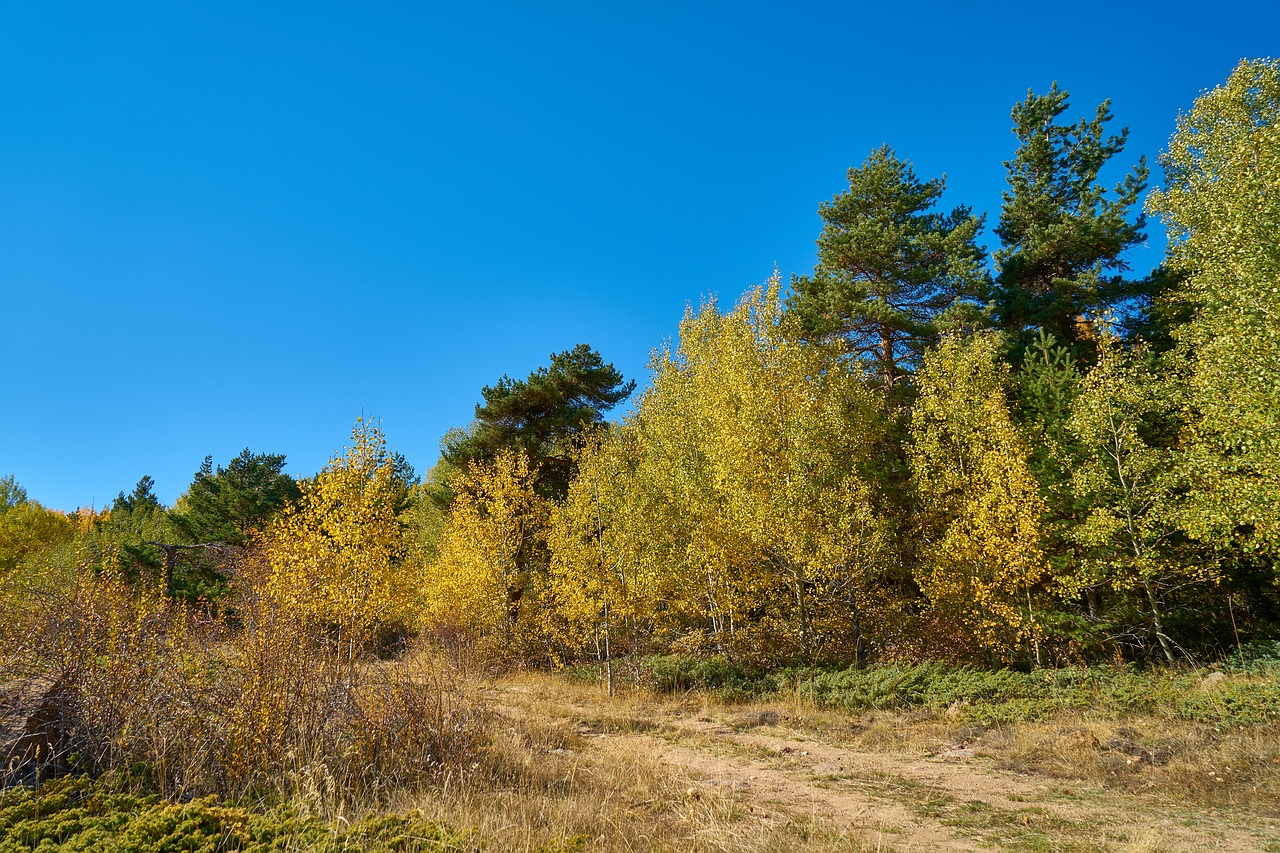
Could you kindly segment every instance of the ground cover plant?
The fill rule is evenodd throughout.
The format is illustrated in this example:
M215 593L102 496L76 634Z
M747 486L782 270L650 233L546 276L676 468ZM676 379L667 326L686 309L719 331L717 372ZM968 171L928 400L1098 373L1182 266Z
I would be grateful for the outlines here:
M158 796L112 793L109 782L92 782L83 777L70 777L47 783L37 791L19 787L0 794L0 851L11 853L41 849L151 853L174 850L262 853L288 848L332 852L358 850L379 853L451 853L479 849L466 833L460 833L416 816L371 816L345 827L284 809L256 810L220 804L214 796L176 804L165 803Z

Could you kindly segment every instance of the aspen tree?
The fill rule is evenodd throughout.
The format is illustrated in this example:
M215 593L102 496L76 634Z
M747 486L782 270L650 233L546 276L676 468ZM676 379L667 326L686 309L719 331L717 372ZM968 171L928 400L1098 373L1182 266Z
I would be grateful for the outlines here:
M1012 655L1019 641L1028 640L1039 657L1033 590L1047 571L1040 545L1040 518L1045 508L1028 465L1029 450L1012 422L1005 393L1009 367L1000 360L997 336L986 333L966 338L951 335L927 355L918 379L920 395L912 414L909 455L925 545L917 576L919 587L935 606L952 617L981 647L1003 658Z

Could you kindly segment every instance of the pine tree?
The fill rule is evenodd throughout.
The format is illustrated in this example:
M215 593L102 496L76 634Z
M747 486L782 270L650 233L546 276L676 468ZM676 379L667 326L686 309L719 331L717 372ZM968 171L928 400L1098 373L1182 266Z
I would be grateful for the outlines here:
M926 346L937 339L939 328L976 312L974 302L986 280L983 264L985 249L975 243L984 220L961 205L948 214L935 211L945 187L945 178L919 181L910 162L900 160L887 145L873 152L860 167L847 170L849 189L819 207L824 226L818 241L819 262L812 277L795 277L789 307L809 338L841 340L848 352L865 361L887 389L892 389L903 374L915 370Z
M206 457L188 489L171 512L171 519L176 529L190 542L215 542L244 546L252 532L263 527L273 515L301 496L298 486L290 476L281 472L286 462L283 454L253 454L246 448L225 467L219 466L214 470L211 457Z
M504 375L496 385L482 388L483 403L476 406L474 422L469 429L450 431L442 444L442 457L454 466L493 462L504 451L523 453L531 464L539 494L557 499L564 498L574 471L574 455L585 437L604 423L603 414L627 398L635 388L635 381L625 382L620 372L584 343L573 349L551 355L551 365L534 370L526 380L514 380Z
M1005 162L1009 189L1005 191L997 234L1003 245L995 256L998 273L993 294L998 321L1020 350L1031 344L1038 328L1086 356L1088 348L1079 346L1093 336L1090 324L1101 310L1118 305L1140 289L1140 284L1124 279L1128 267L1121 255L1145 239L1143 215L1131 216L1149 174L1144 159L1115 186L1112 197L1098 180L1101 169L1124 149L1128 129L1107 137L1104 130L1112 117L1107 100L1098 107L1094 118L1073 124L1058 123L1069 106L1068 93L1054 84L1044 96L1031 93L1012 109L1012 117L1019 147L1013 159Z

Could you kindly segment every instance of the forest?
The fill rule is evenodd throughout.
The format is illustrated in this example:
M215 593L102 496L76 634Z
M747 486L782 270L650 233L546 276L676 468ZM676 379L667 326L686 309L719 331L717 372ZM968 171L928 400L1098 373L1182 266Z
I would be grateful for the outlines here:
M710 299L687 309L677 337L652 351L649 383L640 389L587 343L556 354L525 378L500 377L483 389L472 420L449 432L422 473L386 442L380 421L362 416L323 471L295 479L281 454L248 450L224 463L207 457L178 501L164 507L147 476L105 508L63 512L45 507L10 474L0 483L0 682L42 683L59 717L56 735L12 753L7 780L16 785L67 772L140 774L163 803L211 795L287 802L301 791L343 791L382 803L389 792L457 777L491 737L486 709L457 672L591 672L609 693L678 670L710 684L715 667L753 684L773 673L912 671L1033 674L1098 666L1155 672L1277 656L1280 634L1280 62L1254 59L1179 115L1154 188L1145 158L1132 154L1105 101L1081 121L1067 122L1068 92L1055 86L1012 106L1016 142L995 221L945 196L947 187L886 145L847 171L848 189L821 203L816 268L785 280L779 272L730 304ZM1167 228L1170 249L1159 269L1131 270L1125 253L1146 241L1149 216ZM447 827L432 824L438 849L463 849ZM244 822L233 850L258 843ZM359 845L386 840L375 820ZM1280 713L1263 701L1264 722Z

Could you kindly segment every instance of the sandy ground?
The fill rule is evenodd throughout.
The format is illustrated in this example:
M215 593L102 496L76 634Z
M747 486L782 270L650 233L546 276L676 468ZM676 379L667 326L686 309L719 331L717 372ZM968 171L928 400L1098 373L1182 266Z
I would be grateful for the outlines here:
M776 714L758 713L756 719L715 719L704 713L669 710L635 730L590 722L610 713L610 700L602 694L597 702L585 691L568 698L563 692L542 692L537 685L510 684L487 691L501 714L559 720L576 728L586 750L602 750L608 741L629 740L689 780L690 794L731 791L749 807L751 818L767 823L814 815L899 851L954 851L988 849L1159 851L1280 851L1280 821L1243 814L1216 812L1110 790L1085 781L1072 782L1007 771L982 754L960 743L918 756L861 752L788 728Z

